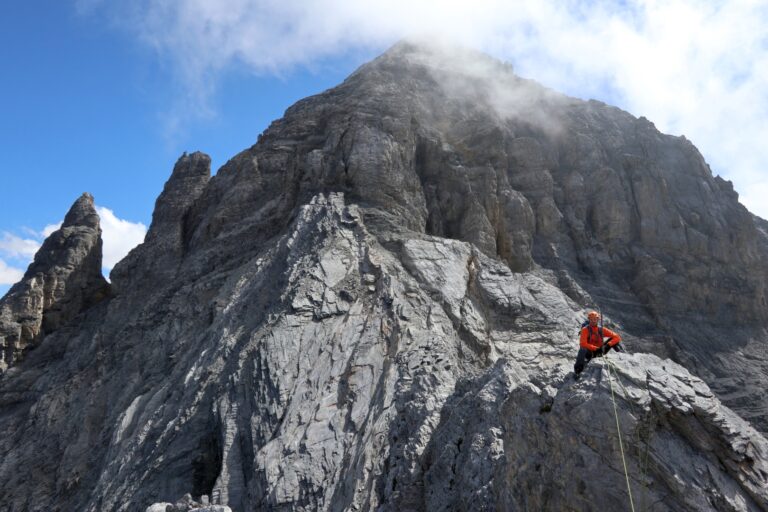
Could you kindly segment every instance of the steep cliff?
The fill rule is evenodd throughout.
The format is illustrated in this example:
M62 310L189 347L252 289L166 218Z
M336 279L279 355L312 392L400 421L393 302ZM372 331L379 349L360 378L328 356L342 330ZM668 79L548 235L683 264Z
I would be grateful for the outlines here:
M148 236L111 274L113 295L46 335L38 347L0 379L0 486L4 510L140 510L190 494L238 510L620 510L633 501L639 509L668 510L768 510L768 442L751 424L766 431L768 363L764 301L768 242L762 223L743 209L729 184L713 176L697 150L687 140L660 134L649 122L603 104L567 98L514 75L508 66L478 54L402 43L351 75L342 85L294 105L259 138L210 177L210 159L199 153L182 156L158 200ZM576 330L587 308L600 307L621 331L631 352L591 363L581 382L571 380Z
M52 332L73 319L78 314L109 295L109 286L101 272L102 250L101 231L91 195L86 193L77 200L66 215L61 227L46 239L20 282L14 285L0 301L0 373L10 366L18 363L25 351L40 343L46 334Z

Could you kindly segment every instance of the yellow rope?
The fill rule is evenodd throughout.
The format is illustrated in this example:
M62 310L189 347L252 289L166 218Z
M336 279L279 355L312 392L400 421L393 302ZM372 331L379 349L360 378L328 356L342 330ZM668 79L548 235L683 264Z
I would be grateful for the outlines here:
M635 511L629 478L626 461L624 453L620 427L616 402L614 394L614 389L612 381L611 370L609 365L608 370L609 381L611 389L611 397L612 399L616 422L621 455L629 497L632 512L636 512Z
M646 510L645 504L648 485L646 478L648 472L648 468L650 444L650 438L652 434L653 412L652 408L649 409L648 419L645 426L646 430L646 439L644 440L645 448L644 454L640 454L641 435L638 430L638 437L637 441L638 451L640 461L641 473L640 479L643 483L643 492L641 496L640 510ZM629 398L630 395L618 376L618 371L615 364L607 358L604 359L613 371L617 381L623 390L625 398L631 409L634 416L638 417Z

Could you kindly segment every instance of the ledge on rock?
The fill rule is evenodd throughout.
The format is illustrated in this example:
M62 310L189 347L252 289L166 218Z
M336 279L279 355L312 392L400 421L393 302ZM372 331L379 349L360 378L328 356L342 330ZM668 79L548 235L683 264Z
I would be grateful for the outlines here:
M459 396L446 402L445 418L435 431L427 453L424 492L427 510L443 510L461 504L479 509L530 510L621 510L629 508L628 478L635 509L644 510L653 502L653 510L719 510L752 511L768 510L768 440L719 401L705 383L674 362L646 354L620 354L591 364L581 381L575 383L554 368L543 371L503 359ZM461 466L461 472L450 471Z

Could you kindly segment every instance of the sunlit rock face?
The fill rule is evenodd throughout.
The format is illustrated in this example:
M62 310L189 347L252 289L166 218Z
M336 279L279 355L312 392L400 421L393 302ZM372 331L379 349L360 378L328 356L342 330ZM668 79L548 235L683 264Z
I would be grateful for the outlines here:
M616 510L653 505L654 510L768 510L767 402L763 395L768 381L764 298L767 246L763 222L743 209L729 184L715 177L689 141L659 133L651 123L604 104L565 97L515 75L507 65L467 50L400 43L329 91L298 102L264 132L255 145L235 156L210 178L210 158L198 152L181 157L157 202L148 236L112 273L112 294L60 322L0 380L0 486L8 510L225 510ZM587 308L599 308L622 335L630 352L591 362L580 381L571 380L578 328Z

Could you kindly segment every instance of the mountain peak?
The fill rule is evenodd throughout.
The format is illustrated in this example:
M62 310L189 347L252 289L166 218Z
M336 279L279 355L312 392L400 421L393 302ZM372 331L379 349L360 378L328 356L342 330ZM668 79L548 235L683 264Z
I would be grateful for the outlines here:
M464 52L402 42L334 88L296 103L251 146L233 157L211 178L205 154L182 155L159 195L147 239L115 267L109 301L95 308L74 300L92 281L70 277L94 275L99 247L94 228L68 225L47 240L17 297L34 311L19 309L0 339L15 351L21 333L39 344L0 380L0 487L11 510L163 510L178 497L185 511L207 503L239 510L502 510L627 509L629 494L664 510L768 510L768 442L767 373L768 237L689 142L660 133L649 123L610 106L565 97L517 76L501 62ZM598 309L627 352L592 358L578 381L571 370L580 350L579 326L590 309Z
M494 67L499 72L508 73L512 71L512 65L470 47L461 45L443 38L408 38L397 42L382 54L371 62L371 64L383 61L398 61L420 65L447 66L453 63L457 70L471 63Z
M66 215L63 222L62 227L83 226L93 228L99 228L100 224L99 217L95 209L94 200L93 196L89 193L85 192L73 203Z
M93 197L88 193L84 193L77 199L69 210L61 227L50 235L42 244L20 282L16 283L0 301L0 372L20 362L27 350L40 344L47 335L65 325L79 314L107 296L109 292L109 285L101 273L102 255L102 242L98 215L95 210Z

